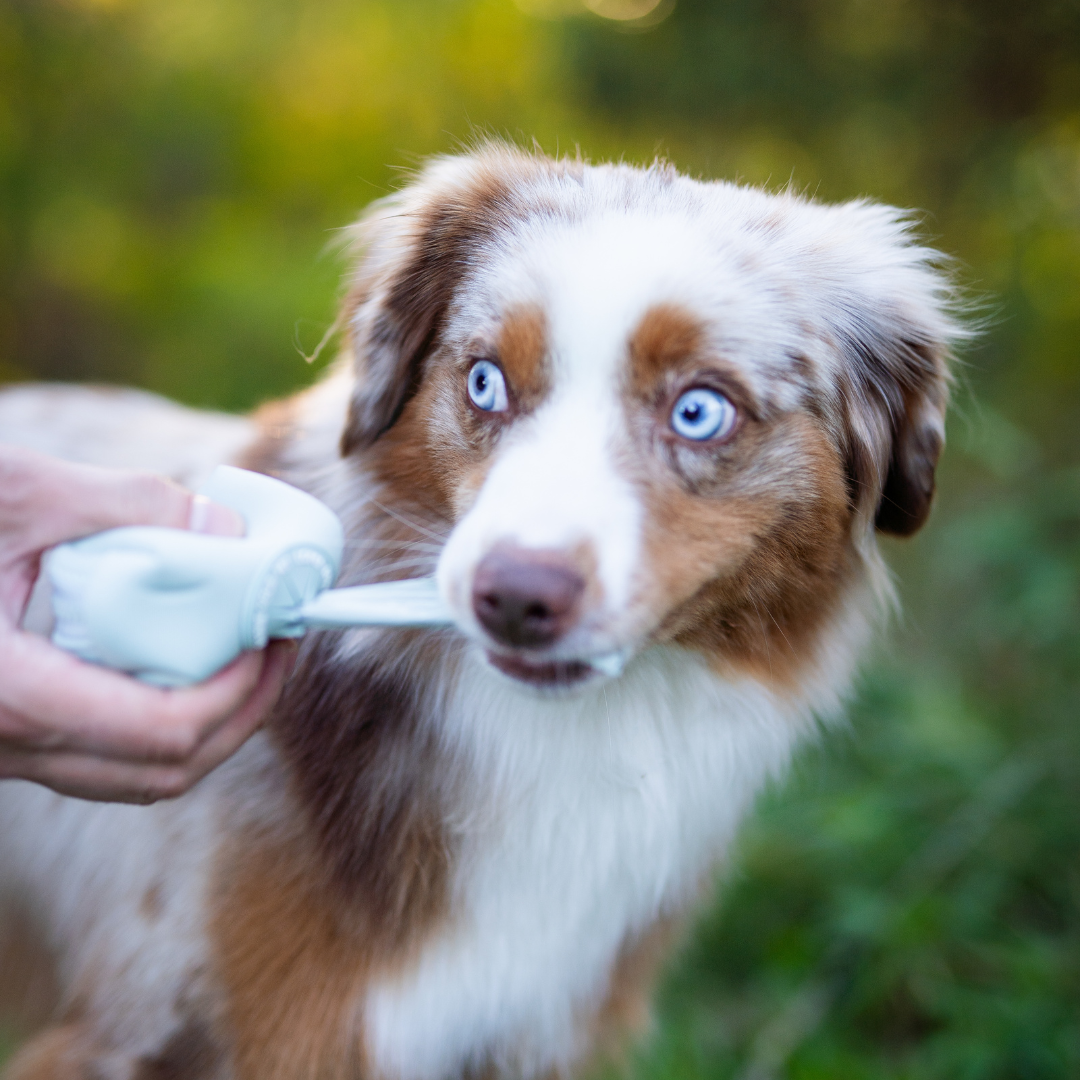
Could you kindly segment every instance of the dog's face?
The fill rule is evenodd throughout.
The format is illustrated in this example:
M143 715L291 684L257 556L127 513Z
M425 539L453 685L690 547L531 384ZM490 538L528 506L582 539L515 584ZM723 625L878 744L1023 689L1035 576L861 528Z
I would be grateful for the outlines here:
M715 665L784 684L796 679L846 595L865 575L875 527L907 535L928 513L946 396L945 349L953 328L941 309L942 282L890 210L865 204L826 208L795 197L687 180L669 171L559 164L500 148L438 163L372 219L348 315L361 376L343 445L346 453L367 452L373 469L403 502L425 507L451 526L438 566L439 583L463 627L502 673L535 686L566 687L610 675L644 643L674 640L705 653Z

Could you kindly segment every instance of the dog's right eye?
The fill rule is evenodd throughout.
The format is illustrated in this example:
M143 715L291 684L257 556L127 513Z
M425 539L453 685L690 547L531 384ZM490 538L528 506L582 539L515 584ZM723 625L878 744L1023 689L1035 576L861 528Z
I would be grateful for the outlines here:
M471 366L468 377L468 388L470 399L477 408L486 411L505 411L508 407L508 396L503 372L493 362L486 360L478 360Z

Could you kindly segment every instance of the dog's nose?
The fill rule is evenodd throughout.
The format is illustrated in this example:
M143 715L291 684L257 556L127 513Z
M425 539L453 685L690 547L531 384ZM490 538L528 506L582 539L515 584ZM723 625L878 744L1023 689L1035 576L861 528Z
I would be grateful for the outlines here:
M585 588L585 580L562 553L511 548L497 548L482 559L475 573L473 588L473 608L481 624L498 642L517 647L542 647L554 643L576 622Z

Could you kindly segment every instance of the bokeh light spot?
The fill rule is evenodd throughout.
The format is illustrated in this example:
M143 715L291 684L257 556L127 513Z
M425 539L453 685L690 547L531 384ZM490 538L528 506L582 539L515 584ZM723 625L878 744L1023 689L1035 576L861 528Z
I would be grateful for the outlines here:
M594 13L606 19L624 22L640 20L654 14L661 5L664 0L584 0L585 6ZM669 10L674 5L664 5Z
M605 19L617 22L650 26L662 21L670 15L675 6L675 0L514 0L517 7L528 15L549 19L557 19L580 15L588 11Z

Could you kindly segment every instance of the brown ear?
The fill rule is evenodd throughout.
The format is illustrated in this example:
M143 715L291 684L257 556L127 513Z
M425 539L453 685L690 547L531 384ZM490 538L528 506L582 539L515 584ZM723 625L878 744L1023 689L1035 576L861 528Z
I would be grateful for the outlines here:
M451 204L408 208L398 215L396 201L379 205L376 215L364 224L369 248L358 269L355 282L346 302L348 341L356 369L357 381L341 443L343 455L367 448L394 423L419 383L423 361L437 335L448 304L462 276L469 240L459 209ZM400 256L387 266L386 254ZM386 221L392 215L400 220Z
M808 244L806 281L818 284L816 317L822 327L833 400L831 410L846 458L851 506L862 535L873 529L899 536L911 536L927 521L935 489L935 470L944 441L945 415L949 398L951 346L972 335L956 318L956 294L940 254L921 244L906 212L862 200L831 207L818 207L802 242Z
M929 515L935 490L935 471L944 442L944 422L950 385L944 343L927 344L902 341L891 344L879 339L873 352L858 346L848 352L856 358L850 367L846 403L847 458L853 505L881 532L907 537L919 530Z
M927 409L927 402L907 400L903 412L897 417L892 429L892 445L888 468L875 518L875 526L879 531L903 537L910 536L920 529L929 515L935 489L935 471L943 445L942 410Z
M380 201L356 228L356 247L361 253L342 317L358 377L341 442L343 455L367 448L394 424L422 381L425 359L437 344L448 307L458 287L494 236L530 212L522 197L522 180L542 169L557 168L554 162L494 143L466 156L435 159L400 193Z

